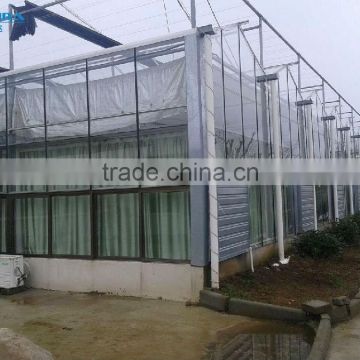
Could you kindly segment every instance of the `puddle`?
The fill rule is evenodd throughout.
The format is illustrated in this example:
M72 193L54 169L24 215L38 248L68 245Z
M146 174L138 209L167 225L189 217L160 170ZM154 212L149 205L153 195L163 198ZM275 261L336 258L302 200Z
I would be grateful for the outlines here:
M262 324L258 324L247 329L238 329L237 326L222 330L218 334L218 343L209 345L207 354L202 358L208 360L215 359L228 359L228 358L240 360L306 360L310 352L313 339L313 332L307 327L277 322L266 323Z

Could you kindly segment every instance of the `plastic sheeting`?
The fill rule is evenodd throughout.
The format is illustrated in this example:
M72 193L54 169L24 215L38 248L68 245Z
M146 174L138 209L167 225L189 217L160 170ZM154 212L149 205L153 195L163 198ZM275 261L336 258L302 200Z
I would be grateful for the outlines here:
M138 93L141 129L186 124L186 99L185 58L172 61L138 71ZM92 129L92 135L118 131L130 131L136 128L135 116L136 112L135 79L134 72L98 80L89 81L89 94L90 116L95 126ZM86 82L65 85L56 83L56 78L46 80L46 115L48 127L48 137L52 138L63 137L69 127L68 136L83 135L88 126L83 123L88 119L86 90ZM43 88L39 86L35 88L14 87L9 91L13 99L13 109L9 124L9 130L22 129L21 141L30 142L43 137L43 129L37 127L44 125L44 95ZM5 103L4 96L0 96L0 105Z

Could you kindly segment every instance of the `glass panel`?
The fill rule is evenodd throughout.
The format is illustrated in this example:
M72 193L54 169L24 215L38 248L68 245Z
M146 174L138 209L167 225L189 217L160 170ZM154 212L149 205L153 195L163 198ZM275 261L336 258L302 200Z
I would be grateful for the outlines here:
M295 230L294 217L294 187L292 186L284 186L283 189L283 196L284 225L285 235L294 234Z
M134 53L133 49L109 56L105 56L89 60L89 86L91 129L91 154L92 158L138 158L137 124L136 114L135 74ZM103 188L107 186L96 186L96 188Z
M224 89L225 85L225 81L223 81L223 63L224 55L222 43L223 41L223 36L221 32L220 32L213 36L212 46L213 70L214 94L214 106L215 128L215 136L216 154L217 158L225 158L225 150L226 146L225 141L226 136L225 131L226 126L225 124L224 99L225 93Z
M265 242L273 241L275 234L275 223L274 208L275 210L274 203L274 187L270 186L261 186L262 215L263 238Z
M242 85L240 76L239 51L239 36L237 28L235 31L228 31L224 33L224 81L225 85L226 119L226 140L227 158L236 158L243 157L244 151L243 125L242 102Z
M316 186L317 215L319 223L320 222L327 222L329 219L329 207L328 198L329 200L328 194L329 188L326 186Z
M8 128L9 158L35 159L45 157L44 97L42 70L10 78L8 82L7 98L8 102ZM34 192L45 191L45 186L21 185L23 186L9 186L9 192Z
M99 195L97 199L98 203L98 222L97 229L99 256L126 257L139 257L139 207L138 194L125 194L123 195Z
M4 199L0 199L0 252L5 253L6 251L6 200Z
M256 105L256 82L254 65L254 57L249 48L242 34L240 35L241 47L241 58L242 74L244 114L244 124L245 146L245 157L250 158L258 157L259 153L258 144L259 136L258 129L259 131L258 116Z
M53 197L52 202L52 248L53 254L62 255L91 255L91 241L90 210L90 196L62 196L60 197Z
M39 126L44 126L44 102L43 79L42 71L37 70L30 73L26 73L16 76L8 78L8 89L7 94L8 110L9 132L18 129L29 128Z
M91 136L98 135L120 133L127 133L136 132L136 107L134 51L130 50L109 56L101 57L89 60L89 98L91 125Z
M45 74L46 98L46 119L49 126L49 132L48 137L49 139L54 136L50 130L51 125L59 124L67 122L76 122L87 121L88 117L87 106L86 66L85 61L79 62L46 69Z
M187 122L185 61L184 44L183 40L179 40L161 44L155 47L138 48L137 53L137 77L139 105L140 137L141 136L140 152L142 157L179 157L187 154L186 129ZM175 146L169 146L170 142L174 142Z
M289 69L287 75L287 81L289 94L290 108L290 114L289 112L290 119L292 150L292 158L299 158L300 154L299 132L298 110L296 104L298 99L297 86L294 80L293 75Z
M282 71L278 73L279 77L279 85L280 105L281 127L281 134L282 158L292 158L292 124L290 120L289 96L288 92L287 75L287 71Z
M144 230L146 249L146 257L155 259L188 260L190 255L190 236L189 203L189 197L188 192L165 192L161 193L144 193Z
M26 198L24 199L17 199L15 205L15 220L16 252L20 254L48 254L48 202L47 198Z

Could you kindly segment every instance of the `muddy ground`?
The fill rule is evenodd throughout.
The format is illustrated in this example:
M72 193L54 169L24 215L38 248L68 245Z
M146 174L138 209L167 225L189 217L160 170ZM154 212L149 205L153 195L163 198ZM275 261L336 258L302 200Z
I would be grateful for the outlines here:
M149 300L94 294L74 294L36 290L29 290L23 293L10 296L0 296L0 327L7 327L27 337L35 343L51 352L56 359L116 360L171 359L198 360L206 354L208 348L217 343L224 343L239 333L268 332L275 324L247 318L217 313L200 307L186 307L184 303L171 302L158 300ZM282 326L280 330L287 333L298 330Z
M312 299L318 299L326 301L330 301L334 297L346 295L352 297L359 291L360 283L360 247L346 249L342 257L327 259L315 260L292 255L289 264L276 267L271 266L276 260L275 258L267 264L256 268L254 273L248 272L236 275L223 282L221 291L228 295L242 298L257 301L298 308L305 302Z

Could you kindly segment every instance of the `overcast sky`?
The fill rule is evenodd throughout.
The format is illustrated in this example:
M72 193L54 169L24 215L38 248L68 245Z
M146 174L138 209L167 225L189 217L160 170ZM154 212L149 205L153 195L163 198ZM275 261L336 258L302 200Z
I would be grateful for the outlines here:
M253 4L302 54L322 74L357 108L360 109L360 100L359 96L360 78L358 67L360 60L360 27L358 23L360 16L360 0L251 0ZM190 25L176 0L165 0L169 29L166 20L163 0L70 0L64 4L100 31L121 42L126 43L165 34L169 31L173 32L185 29ZM35 37L28 36L15 43L15 67L18 68L84 53L98 48L39 21ZM211 0L219 21L223 25L247 19L248 15L241 4L241 0ZM216 23L205 0L197 0L198 24ZM8 67L8 57L7 26L3 26L4 33L0 33L0 66ZM57 4L52 10L69 18L78 20ZM0 12L7 11L7 1L0 0ZM38 4L47 4L51 0L32 0ZM183 0L184 5L189 9L190 0ZM12 4L23 5L23 1L15 0Z

